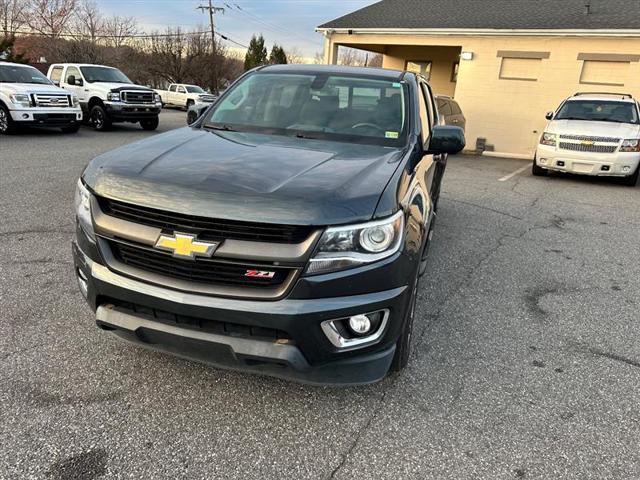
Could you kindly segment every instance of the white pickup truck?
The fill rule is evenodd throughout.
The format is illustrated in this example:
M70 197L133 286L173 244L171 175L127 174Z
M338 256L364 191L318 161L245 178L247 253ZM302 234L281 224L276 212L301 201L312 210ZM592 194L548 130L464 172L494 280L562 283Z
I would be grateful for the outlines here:
M197 103L212 103L216 98L216 96L208 93L200 87L195 85L181 84L170 84L168 90L154 90L160 97L163 105L179 107L188 109L193 105Z
M65 63L51 65L48 72L49 79L62 88L77 95L86 120L98 131L109 130L112 124L118 122L139 123L144 130L154 130L158 127L161 105L159 96L150 88L134 84L128 77L117 68L101 65Z
M82 112L76 95L57 87L46 77L35 68L25 65L0 61L0 134L9 134L21 126L35 126L58 127L65 133L77 132L80 127L82 119Z

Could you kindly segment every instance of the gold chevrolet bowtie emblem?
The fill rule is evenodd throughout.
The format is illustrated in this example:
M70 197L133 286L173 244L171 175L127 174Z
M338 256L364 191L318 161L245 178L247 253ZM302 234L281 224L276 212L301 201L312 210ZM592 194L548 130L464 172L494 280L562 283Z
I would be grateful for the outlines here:
M589 146L594 145L595 142L594 141L590 141L586 140L581 142L583 146L584 145Z
M211 257L219 244L218 242L211 242L197 241L195 235L180 233L174 233L174 235L160 235L155 245L155 248L171 252L174 257L183 258L195 259L195 257Z

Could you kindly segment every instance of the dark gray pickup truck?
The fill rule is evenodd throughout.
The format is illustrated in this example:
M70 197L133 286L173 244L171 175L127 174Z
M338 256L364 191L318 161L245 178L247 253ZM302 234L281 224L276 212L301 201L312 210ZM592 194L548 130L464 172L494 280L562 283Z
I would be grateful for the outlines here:
M97 317L97 326L141 345L219 366L318 384L348 385L374 382L408 365L418 279L427 272L426 259L448 153L459 152L465 145L461 129L441 124L430 86L420 75L401 71L325 66L268 66L246 73L192 125L116 149L92 160L78 181L76 195L77 235L73 245L76 272L80 288Z

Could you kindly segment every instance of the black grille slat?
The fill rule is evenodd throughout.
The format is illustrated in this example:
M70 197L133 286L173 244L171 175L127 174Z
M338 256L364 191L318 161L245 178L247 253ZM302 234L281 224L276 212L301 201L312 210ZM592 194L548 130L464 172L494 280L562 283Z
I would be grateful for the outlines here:
M164 211L99 197L98 201L105 214L136 223L163 229L172 232L181 231L181 232L197 234L199 239L230 239L263 242L292 244L304 242L312 232L313 227L307 226L280 225L217 219L196 216Z
M284 331L272 328L250 326L218 320L212 320L203 318L187 316L153 308L109 298L105 296L104 301L114 305L121 311L128 311L133 314L139 314L154 318L153 320L183 328L198 330L219 334L261 339L276 340L291 340L290 335Z
M109 245L114 256L123 264L143 270L188 281L216 285L242 286L260 288L273 288L282 285L292 272L292 268L278 267L267 265L258 266L242 263L235 263L197 258L193 260L175 258L169 253L155 251L144 247L110 240ZM274 278L245 277L247 270L257 270L275 272Z
M124 91L123 94L123 99L125 103L129 103L138 104L143 103L147 104L154 103L154 93L145 91Z

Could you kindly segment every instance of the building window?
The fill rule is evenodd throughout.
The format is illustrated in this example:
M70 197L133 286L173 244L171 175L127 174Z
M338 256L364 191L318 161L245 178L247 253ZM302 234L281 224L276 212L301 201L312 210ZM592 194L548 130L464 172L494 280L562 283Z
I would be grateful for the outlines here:
M428 80L430 80L431 76L432 61L415 61L407 61L405 66L405 70L419 74L423 76Z
M456 82L457 82L459 66L459 61L457 61L453 63L452 67L451 78L451 82L455 83Z

